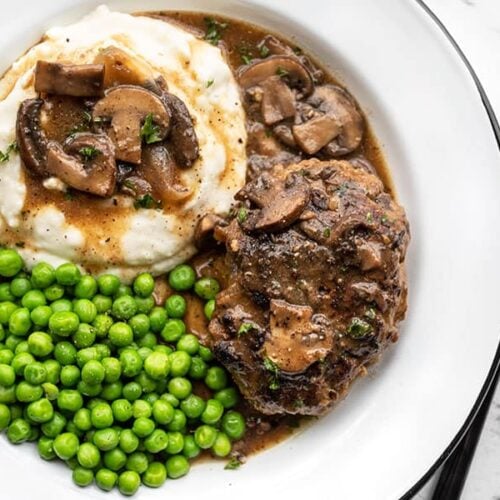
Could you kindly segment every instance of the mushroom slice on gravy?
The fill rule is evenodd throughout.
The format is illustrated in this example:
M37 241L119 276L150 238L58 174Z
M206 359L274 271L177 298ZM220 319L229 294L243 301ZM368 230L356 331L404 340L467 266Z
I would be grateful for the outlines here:
M101 96L104 77L104 65L100 64L84 64L78 65L66 64L44 61L38 61L35 70L35 91L39 93L43 93L81 97L92 97Z
M265 80L262 85L263 95L262 93L261 108L262 116L266 125L272 125L285 119L293 117L296 111L295 106L295 97L293 92L279 76L274 76Z
M263 347L267 356L283 371L293 373L301 372L308 368L311 364L324 358L332 348L333 338L331 333L322 323L313 321L313 309L309 306L291 304L283 300L270 300L270 334L266 340Z
M47 153L47 172L57 177L72 188L103 197L110 197L115 188L116 178L116 167L114 155L114 145L105 134L79 133L63 147L55 141L49 141Z
M127 85L121 85L107 91L105 97L97 102L93 110L93 119L111 119L111 129L110 133L116 148L116 159L135 164L141 163L141 129L147 117L151 115L154 125L157 129L156 135L158 141L163 140L169 131L170 121L170 114L162 101L156 94L139 86Z

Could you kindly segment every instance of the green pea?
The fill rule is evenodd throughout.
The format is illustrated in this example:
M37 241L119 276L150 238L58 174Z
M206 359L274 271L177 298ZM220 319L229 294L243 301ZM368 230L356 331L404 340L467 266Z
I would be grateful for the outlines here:
M71 263L66 263L61 265L56 269L55 274L56 279L59 284L65 286L74 286L80 281L81 277L81 273L77 266Z
M33 267L32 272L31 280L34 288L40 289L44 289L48 287L53 284L56 278L54 268L49 264L44 262L40 262Z
M169 393L163 393L160 399L166 401L172 405L175 408L179 407L180 402L179 401L176 397Z
M44 423L49 421L53 418L54 412L53 406L48 399L42 398L37 401L30 403L27 408L27 415L30 421L34 423L39 424Z
M168 389L170 393L174 395L177 399L181 400L187 398L191 393L192 389L192 385L190 381L186 378L182 377L173 377L168 383Z
M135 419L143 417L145 418L149 418L151 416L152 412L152 408L150 404L143 400L135 400L132 406L133 410L133 416Z
M104 274L98 277L97 282L99 289L100 293L106 296L112 296L116 294L120 285L120 281L118 277L114 275L110 274Z
M217 430L213 427L209 425L200 425L196 430L194 435L195 443L202 449L208 449L212 447L217 437Z
M49 382L46 382L42 384L42 388L44 392L45 397L49 400L52 401L57 399L59 393L59 389L56 385Z
M145 314L137 314L130 319L128 323L132 329L133 333L135 339L143 338L150 330L150 321L149 317Z
M25 419L17 418L11 422L7 430L6 434L9 441L13 444L19 444L25 442L29 439L31 432L31 426Z
M18 376L24 375L24 370L26 367L28 365L35 362L34 357L29 353L22 353L16 354L12 360L11 365L15 372Z
M174 413L172 421L167 425L167 429L170 431L179 431L177 432L185 431L185 428L187 423L187 419L185 414L179 409L174 409Z
M136 304L138 313L147 314L148 314L152 311L155 306L155 301L153 297L152 296L148 297L137 297L136 295L135 300Z
M139 339L138 338L137 345L140 347L147 347L151 349L152 349L159 343L155 334L150 332L146 334L143 338Z
M232 447L231 442L228 436L222 432L219 432L214 443L212 447L212 451L215 456L220 457L224 457L228 456L231 451Z
M80 487L85 487L91 485L94 479L94 475L93 471L83 467L78 466L73 469L72 475L72 479L75 484Z
M75 365L65 365L61 370L60 377L60 381L63 386L68 387L73 387L77 385L80 380L81 373L79 368Z
M120 320L127 320L133 317L137 312L137 306L135 301L133 297L126 295L116 299L113 303L112 312L115 317Z
M84 323L80 323L77 331L73 334L72 339L75 346L79 349L86 348L92 346L96 340L96 336L94 328L88 324Z
M216 279L205 277L200 279L195 283L194 288L195 293L201 298L205 300L213 300L220 291L220 286Z
M138 399L141 395L142 394L142 390L141 385L136 382L131 382L123 386L123 397L128 400L130 401L134 401Z
M199 350L199 356L206 362L210 362L214 360L214 357L212 351L208 348L204 346L200 345Z
M54 412L52 418L48 421L42 424L41 429L43 433L46 437L54 439L57 436L64 430L67 424L66 418L61 414L57 412Z
M28 353L29 351L29 346L26 340L22 340L22 341L18 343L15 349L15 354L18 354L24 352Z
M109 330L109 338L112 344L117 347L125 347L129 345L133 342L133 332L131 327L126 323L118 322L113 324Z
M82 396L78 390L68 389L64 389L60 391L57 401L60 410L75 413L83 406L83 400Z
M44 294L45 296L48 301L53 302L62 299L65 293L64 287L56 283L44 289Z
M135 435L131 429L123 429L121 433L120 432L119 445L121 450L128 454L135 452L138 448L140 443L139 438Z
M183 318L186 312L187 304L185 299L182 295L174 294L167 298L165 304L165 308L169 317L178 319Z
M151 274L147 273L143 273L138 275L135 279L133 283L133 289L136 294L141 297L146 297L150 296L153 292L155 284L154 279Z
M173 352L173 348L169 346L162 344L158 344L152 349L156 352L160 352L167 355L171 354Z
M98 403L91 411L91 419L93 426L97 429L103 429L109 427L113 424L114 420L113 413L112 409L110 405L106 403Z
M98 466L100 462L101 457L99 449L93 444L88 442L80 445L77 454L77 459L79 464L83 467L88 469L92 469Z
M115 399L111 404L114 419L118 422L125 422L131 418L133 414L132 408L132 404L128 400L124 399Z
M47 356L54 350L54 346L52 342L52 338L47 333L41 332L33 332L28 338L28 345L30 353L34 356L39 357L43 357Z
M19 254L15 250L7 249L0 249L0 276L7 277L12 277L16 275L23 267L23 262Z
M50 306L53 312L53 313L60 312L71 312L73 308L73 303L68 299L67 299L62 298L52 302Z
M32 311L38 307L46 305L46 299L44 294L39 290L31 290L24 295L21 302L23 307L27 308L30 311Z
M241 439L245 432L245 420L241 413L232 410L224 414L222 418L222 429L231 439L236 440Z
M95 360L89 360L83 367L81 373L81 377L84 382L90 385L95 385L99 384L104 381L105 375L105 370L103 366L99 361Z
M97 315L97 309L93 302L87 299L80 299L75 301L73 309L75 314L76 314L81 322L86 323L92 323L95 319Z
M126 471L121 473L118 479L118 488L121 494L127 496L131 496L135 494L139 487L141 482L139 474L134 471Z
M136 350L130 349L124 349L120 355L120 361L122 368L122 373L127 377L133 377L137 375L141 372L143 365L142 359Z
M103 429L100 429L95 432L92 439L93 443L102 451L108 451L113 449L117 447L119 443L120 435L114 428L107 428Z
M5 325L9 323L10 319L13 314L18 308L18 306L14 303L9 301L5 301L5 302L0 303L0 324ZM166 316L166 311L165 314Z
M190 368L191 364L191 358L189 354L183 351L176 351L169 355L170 368L170 372L171 376L175 377L179 376L183 376L187 374Z
M184 437L182 433L177 431L173 432L168 432L168 444L166 450L167 454L174 455L179 453L183 450L184 444Z
M145 371L141 371L135 378L135 382L139 383L142 389L142 392L146 394L151 393L157 390L158 382L150 377Z
M147 347L142 347L137 350L137 351L143 361L153 352L153 350Z
M48 324L51 316L53 312L50 306L39 306L31 311L30 317L33 324L39 327L46 327Z
M9 283L0 283L0 302L10 301L11 302L15 301L15 297L11 292Z
M47 371L45 367L42 363L38 362L34 362L26 366L24 370L24 377L26 381L33 385L41 385L46 381L47 377Z
M111 491L117 483L118 476L115 472L108 469L102 468L97 471L95 475L95 481L97 486L104 491Z
M122 396L123 387L123 383L119 381L120 382L116 382L104 385L100 395L101 398L108 401L114 401Z
M12 366L4 364L0 364L0 385L4 387L10 387L14 385L16 378L16 374L14 369Z
M204 313L207 319L211 321L214 311L215 311L216 303L214 299L212 299L207 301L204 307Z
M106 295L97 294L92 298L92 302L94 305L98 314L108 313L111 310L113 301L111 297L105 296Z
M60 459L65 460L69 460L77 454L79 443L78 437L72 433L67 432L58 435L54 440L53 446L56 454Z
M38 452L40 457L45 460L49 461L55 459L56 455L53 448L53 439L49 438L45 436L41 436L38 441L37 446Z
M182 401L180 405L181 409L188 418L192 419L196 419L200 417L204 411L206 404L204 400L200 397L196 395L192 394Z
M43 396L43 390L39 385L35 386L28 383L29 382L22 381L16 386L15 391L15 397L19 402L28 403L36 401Z
M108 383L113 383L119 381L121 376L121 365L120 361L116 358L112 357L107 357L102 359L101 363L104 368L105 372L105 376L104 381Z
M204 379L207 373L208 367L201 357L197 356L193 356L191 359L191 365L188 373L190 378L196 380L200 380Z
M168 319L164 327L161 332L161 337L167 342L173 343L178 341L186 332L186 328L185 324L182 320L178 319Z
M132 288L129 286L124 284L120 284L113 298L117 298L125 296L132 296L133 294Z
M144 369L149 376L155 380L159 380L167 377L170 369L169 357L165 354L160 352L153 352L148 356L144 362Z
M152 434L145 439L144 444L147 451L151 453L159 453L167 448L169 438L166 432L160 429L155 429Z
M185 456L181 455L176 455L167 459L166 463L166 467L167 473L169 478L174 479L180 478L185 475L189 472L190 466L188 461Z
M95 330L96 336L100 338L106 337L110 329L113 324L113 319L106 314L98 314L92 324Z
M151 488L157 488L161 486L165 483L167 475L166 468L162 463L158 462L153 462L148 465L148 467L142 476L142 480L145 485Z
M193 459L197 457L201 452L201 448L197 445L195 441L194 436L190 435L187 435L184 440L184 446L182 452L184 456L188 459Z
M155 428L155 424L153 420L144 417L140 417L134 421L132 428L133 432L140 438L144 438L148 436L153 432Z
M200 344L198 339L195 335L191 334L186 334L181 337L178 341L176 346L178 351L184 351L193 356L198 352Z
M144 473L147 469L149 462L148 458L145 453L141 452L134 452L127 458L125 466L127 470L135 471L139 474Z
M27 294L32 288L30 280L24 277L19 277L12 280L10 287L11 292L15 297L20 298Z
M75 414L73 418L73 422L78 430L85 432L90 430L92 428L91 413L88 408L80 408Z
M8 323L9 332L14 335L23 337L27 335L32 325L30 314L30 311L26 308L19 308L11 313Z
M150 312L149 316L150 322L150 326L151 330L155 333L160 333L164 327L167 321L167 313L165 309L161 307L156 307Z
M161 425L165 425L171 422L173 418L174 414L174 407L168 402L164 400L160 399L153 404L152 409L152 414L155 421Z
M175 267L169 274L168 278L169 286L176 291L186 291L192 288L195 282L196 278L196 274L193 268L188 265L184 264Z
M50 317L49 322L49 328L52 333L63 337L67 337L71 335L77 331L80 321L78 315L73 312L61 311L63 312L56 312Z
M96 280L92 276L88 275L83 275L76 285L74 289L74 297L81 299L91 299L97 292L98 286Z
M119 448L115 448L105 452L103 458L104 463L107 468L114 471L118 471L124 467L127 460L126 454Z
M228 377L226 371L221 367L217 366L213 366L207 370L207 374L205 378L205 383L211 390L218 391L225 388L228 383Z
M56 360L52 359L49 359L43 362L45 368L47 372L47 382L54 384L58 383L60 379L60 375L61 367L60 363Z
M218 401L223 405L225 409L230 409L237 405L239 400L239 396L237 390L233 387L229 387L219 391L214 394L214 399Z
M77 359L77 351L73 344L67 341L61 341L56 344L54 348L54 356L57 361L62 365L67 365L74 364Z
M93 346L91 347L85 348L78 351L76 355L76 361L79 367L82 368L88 362L92 360L97 360L98 358L98 354L97 349Z
M10 350L6 348L4 349L0 349L0 363L4 364L8 364L10 365L14 357L14 353Z
M0 404L0 432L1 432L6 429L9 425L11 421L11 412L8 406L4 403Z

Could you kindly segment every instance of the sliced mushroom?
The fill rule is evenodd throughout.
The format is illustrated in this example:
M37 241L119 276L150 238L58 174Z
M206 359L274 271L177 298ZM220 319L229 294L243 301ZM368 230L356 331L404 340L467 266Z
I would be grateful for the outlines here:
M107 89L120 85L137 85L145 87L157 93L162 89L155 80L153 73L152 68L142 60L134 57L118 47L113 46L109 46L99 52L94 61L95 63L104 65L105 69L103 87Z
M148 182L161 197L164 202L179 202L184 200L190 196L191 192L184 186L178 183L175 174L176 168L176 164L169 152L169 150L162 144L146 146L143 151L142 160L141 164L136 169L136 173Z
M200 250L204 250L208 249L213 246L217 243L214 237L214 231L216 226L224 221L224 219L216 214L211 213L203 216L198 222L195 229L194 238L194 243L196 247Z
M342 88L332 85L323 85L316 88L314 92L307 101L308 106L303 107L307 110L307 116L303 116L303 121L293 126L293 133L296 141L305 153L314 154L320 150L329 157L338 157L354 151L361 143L364 130L363 118L353 98ZM328 117L320 120L321 115Z
M116 148L116 158L130 163L139 164L141 160L141 128L148 115L152 115L153 121L157 129L158 140L163 140L169 131L170 119L170 114L162 101L156 94L139 86L127 85L121 85L107 91L105 97L97 102L93 110L93 119L111 119L112 130L111 135Z
M172 120L172 125L170 137L171 149L178 166L186 168L192 166L199 156L199 145L192 118L184 102L176 96L168 92L164 92L162 97L171 114Z
M293 126L292 131L296 144L307 154L312 155L316 153L322 148L340 134L341 128L334 117L326 115L317 116L309 120L302 124Z
M357 253L360 263L360 267L362 271L368 271L380 268L383 264L381 244L377 242L368 240L360 239L361 241L357 242Z
M282 230L294 223L301 215L309 201L310 193L309 186L302 176L293 174L279 180L275 177L268 176L263 174L256 181L248 183L235 197L240 200L249 200L261 209L252 212L244 226L247 230L269 231L277 231Z
M109 197L114 192L116 180L116 167L114 155L114 145L106 135L102 134L81 133L76 135L66 143L64 148L58 143L54 141L49 141L47 155L47 172L57 177L65 183L75 189L103 197ZM85 151L93 151L91 156Z
M29 99L22 102L18 110L16 126L16 138L20 156L26 167L39 175L46 175L47 138L40 124L40 114L43 103L42 99Z
M263 346L266 356L277 365L280 370L291 373L302 372L315 362L324 359L333 347L333 337L330 330L325 322L326 318L313 318L313 309L309 306L291 304L283 300L270 300L270 333Z
M263 93L261 103L261 111L264 121L268 125L272 125L285 119L295 116L295 95L285 82L278 76L274 76L265 80L262 84L262 89Z
M38 61L35 70L35 81L34 86L36 92L79 97L92 97L101 96L104 76L104 65L100 64L86 64L78 65L57 63L45 61Z
M134 198L139 198L152 193L152 187L149 182L148 182L142 178L135 175L130 176L125 178L120 184L120 189L123 193L133 197Z
M274 76L280 76L292 87L297 87L301 89L304 96L310 95L314 88L313 80L309 72L296 58L289 56L271 56L265 59L260 60L242 68L238 74L238 79L240 84L245 90L260 84L265 80Z

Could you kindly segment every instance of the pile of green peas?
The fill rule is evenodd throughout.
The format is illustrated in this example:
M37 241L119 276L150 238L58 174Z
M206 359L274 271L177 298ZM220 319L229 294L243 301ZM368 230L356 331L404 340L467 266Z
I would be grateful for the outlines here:
M74 482L82 488L93 483L106 492L117 486L122 495L133 495L141 484L154 488L161 486L167 478L176 479L187 474L192 460L206 449L215 457L228 457L233 443L245 434L245 418L235 410L239 397L225 370L215 362L211 351L202 345L196 336L187 332L183 318L186 313L186 300L179 292L194 293L205 301L205 315L210 319L220 285L212 278L197 279L194 269L187 265L179 265L169 273L168 280L174 292L161 307L156 306L152 295L155 283L151 274L141 273L129 287L111 274L94 277L82 274L75 264L65 263L55 269L47 263L39 263L28 273L19 254L13 249L0 249L0 427L11 443L36 442L39 454L45 460L61 459L71 468ZM203 398L193 392L193 383L202 384L202 393L211 395Z

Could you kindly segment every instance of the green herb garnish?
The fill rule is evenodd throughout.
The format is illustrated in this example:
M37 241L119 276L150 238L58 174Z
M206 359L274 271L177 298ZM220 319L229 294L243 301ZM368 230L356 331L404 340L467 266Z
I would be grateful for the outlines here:
M161 141L161 137L159 135L160 130L159 126L154 124L153 119L153 114L149 113L146 117L143 125L140 131L140 137L148 144L155 143Z
M323 231L323 237L325 238L329 238L331 235L331 229L327 227Z
M256 325L253 323L247 322L249 323L243 323L238 330L237 335L240 336L247 333L252 330L256 328Z
M242 464L238 459L233 457L227 463L224 468L226 470L235 470L239 468Z
M92 161L97 155L102 154L100 150L92 146L88 146L82 148L78 151L85 161Z
M351 321L350 325L348 326L347 331L348 335L355 339L360 339L364 337L372 331L372 326L365 321L355 316Z
M237 217L237 219L240 224L244 223L247 220L248 216L248 212L246 208L242 207L238 210Z
M246 54L241 54L241 58L242 62L246 65L250 64L252 61L252 57Z
M266 357L263 363L265 368L271 375L268 387L272 390L277 390L279 387L279 383L278 379L279 373L279 369L276 363L269 358Z
M369 212L366 214L366 218L368 222L372 222L373 220L373 216L371 212Z
M208 17L204 19L206 26L205 40L209 41L213 45L217 45L222 37L222 32L228 27L228 23L221 23L212 18Z
M207 89L208 88L211 87L214 83L214 79L210 79L212 80L208 80L206 84Z
M150 194L147 194L135 200L134 207L137 209L143 208L146 209L158 209L162 207L162 205L160 201L154 199Z
M14 141L8 145L5 151L5 152L0 151L0 163L5 163L9 161L10 159L10 155L12 152L16 152L18 151L18 147L16 142Z
M270 54L270 50L266 45L262 45L259 49L260 56L263 58L265 58Z
M287 70L279 66L278 67L276 71L276 74L281 77L284 77L288 75L290 73Z

